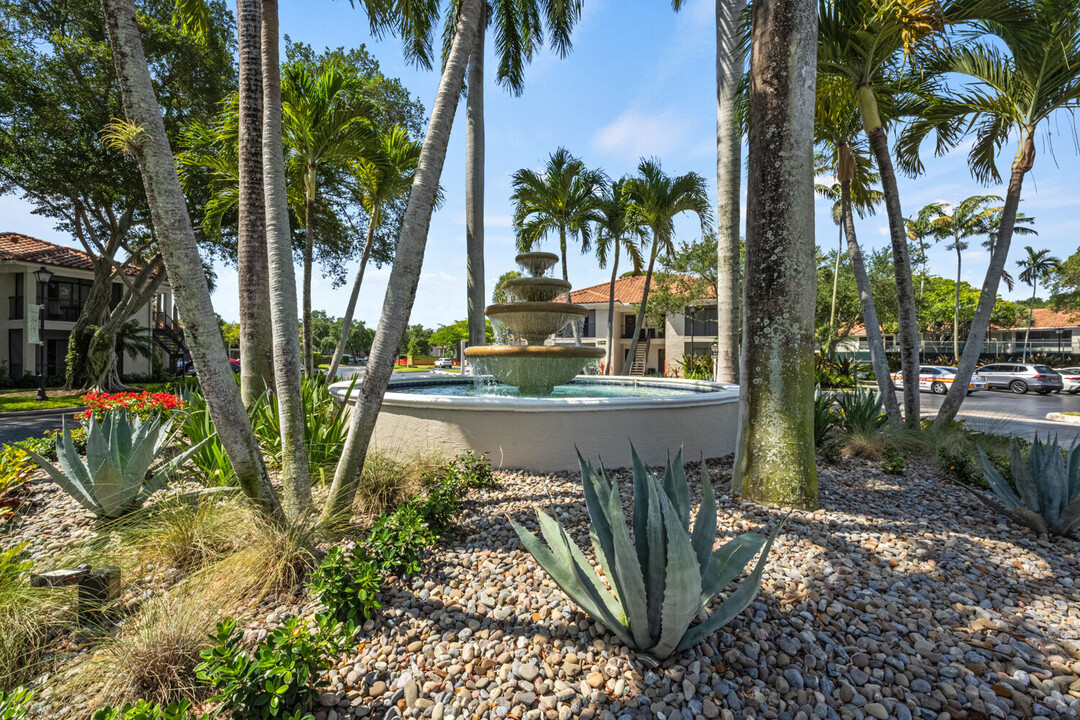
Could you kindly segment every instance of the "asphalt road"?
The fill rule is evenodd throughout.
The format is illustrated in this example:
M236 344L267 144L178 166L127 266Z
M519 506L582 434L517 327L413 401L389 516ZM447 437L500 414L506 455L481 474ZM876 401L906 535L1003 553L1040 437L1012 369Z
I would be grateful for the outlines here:
M51 413L31 416L13 417L6 417L0 414L0 445L8 444L34 437L38 437L48 431L61 428L63 415L74 413L74 409L69 408L63 413Z
M1032 439L1037 432L1041 439L1056 433L1063 444L1071 443L1080 438L1080 425L1046 421L1046 414L1053 412L1080 412L1080 395L1070 395L1062 393L1043 396L1032 393L1020 395L1005 391L980 391L967 397L961 407L957 417L965 420L968 427L989 432ZM924 392L920 394L920 413L924 416L936 414L944 397ZM902 393L898 391L897 395L902 408L903 404Z

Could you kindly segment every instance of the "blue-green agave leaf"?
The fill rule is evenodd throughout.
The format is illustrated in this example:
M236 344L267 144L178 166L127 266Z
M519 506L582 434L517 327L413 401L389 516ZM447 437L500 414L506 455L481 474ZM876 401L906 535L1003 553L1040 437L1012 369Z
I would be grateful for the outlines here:
M738 576L765 544L767 538L757 533L745 533L724 544L711 555L707 568L702 577L702 590L699 600L699 608L706 605L733 580Z
M701 592L701 579L698 562L690 542L690 538L674 505L666 496L659 496L667 543L667 570L663 601L660 639L649 651L658 659L664 659L675 650L698 609L698 598Z
M709 477L706 464L702 458L700 474L703 496L695 521L691 538L692 545L699 562L699 570L704 578L711 555L716 536L717 524L717 508L714 491Z

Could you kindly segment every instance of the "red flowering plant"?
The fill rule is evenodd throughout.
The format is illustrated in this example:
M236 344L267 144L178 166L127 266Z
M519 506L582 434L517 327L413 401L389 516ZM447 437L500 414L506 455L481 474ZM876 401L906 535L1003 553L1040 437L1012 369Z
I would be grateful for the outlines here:
M83 399L88 408L81 415L82 420L89 420L92 416L100 422L108 411L122 410L144 419L151 415L158 414L164 415L184 408L184 404L178 395L167 393L153 393L144 391L140 393L131 392L109 393L87 393Z

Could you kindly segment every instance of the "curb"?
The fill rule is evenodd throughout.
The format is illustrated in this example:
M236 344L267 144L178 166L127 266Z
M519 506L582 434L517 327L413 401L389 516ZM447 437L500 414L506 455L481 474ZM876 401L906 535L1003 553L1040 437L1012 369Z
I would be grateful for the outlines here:
M1080 416L1074 415L1066 415L1062 413L1053 412L1046 415L1046 420L1068 424L1080 425Z
M81 412L87 409L87 406L74 406L62 408L53 408L41 410L34 410L0 413L0 422L9 419L32 418L43 418L53 416L59 416Z

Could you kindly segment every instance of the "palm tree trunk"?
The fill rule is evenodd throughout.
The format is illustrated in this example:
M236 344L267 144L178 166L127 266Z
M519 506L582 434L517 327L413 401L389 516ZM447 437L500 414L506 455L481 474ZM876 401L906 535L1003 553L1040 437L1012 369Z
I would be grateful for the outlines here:
M1037 277L1033 276L1033 291L1032 296L1029 302L1029 315L1025 332L1023 354L1023 362L1026 363L1028 351L1028 347L1030 331L1033 323L1033 305L1036 297L1037 289Z
M815 510L819 505L813 427L813 400L815 381L814 318L816 286L814 233L810 219L814 208L812 155L816 68L817 4L814 0L788 0L781 2L757 2L753 5L749 102L749 138L746 255L740 389L740 418L732 490L754 501Z
M1033 165L1035 150L1033 138L1034 127L1028 127L1013 166L1000 221L998 240L991 256L963 352L958 364L956 377L943 402L934 421L934 427L940 429L951 423L965 398L972 374L979 360L992 312L997 300L997 291L1009 252L1024 178Z
M717 291L717 382L738 382L739 366L739 286L741 162L742 132L736 113L738 86L744 74L744 53L739 30L740 16L746 5L745 0L715 0L716 29L717 161L718 214L717 243L718 260Z
M955 240L956 244L957 260L957 272L955 292L954 311L953 339L954 349L954 360L958 360L960 356L959 343L959 316L960 294L961 270L962 256L958 236Z
M644 327L647 301L655 262L661 244L656 234L657 230L653 228L653 244L648 267L641 302L638 309L635 327L628 358L622 369L622 375L629 375L634 362L639 343Z
M608 320L607 335L607 343L608 355L605 370L605 375L613 375L612 367L615 356L613 341L614 339L614 317L615 283L616 283L620 250L620 244L617 239L614 241L615 247L615 254L613 259L611 280L609 286Z
M829 327L831 333L835 325L835 317L836 301L838 285L838 275L840 264L840 258L843 250L844 232L844 226L842 222L839 226L839 237L838 250L834 265L834 271L830 309L830 314Z
M296 517L312 508L310 480L305 443L305 420L300 388L302 365L300 352L295 279L289 223L283 150L278 20L278 0L262 0L261 54L263 85L263 159L266 224L275 378L282 442L282 483L285 509L289 517Z
M564 281L569 282L568 277L567 252L566 231L565 226L560 225L559 229L560 235L560 249L562 269L562 276ZM575 319L571 324L572 329L576 345L581 345L582 320ZM571 294L568 289L565 295L567 304L571 302Z
M476 36L468 61L468 90L466 112L466 224L467 258L467 311L468 341L470 346L481 346L486 344L485 320L484 229L485 138L484 131L484 70L485 18L480 18Z
M303 259L302 303L302 323L303 345L302 349L305 374L311 376L314 372L313 342L311 306L311 293L313 254L313 230L312 225L314 206L314 199L313 192L309 192L305 200L305 241Z
M884 405L887 421L892 427L899 428L903 422L898 403L892 384L885 353L884 343L873 297L862 254L856 235L850 197L850 181L842 181L841 185L842 219L847 237L848 251L860 298L864 326L866 330L871 364Z
M237 15L239 42L239 182L237 248L238 288L239 292L241 393L245 406L249 407L263 393L274 385L273 370L272 335L265 226L265 208L262 165L262 92L260 36L261 28L261 13L260 0L237 0Z
M351 328L351 324L363 278L365 269L369 256L373 240L374 228L374 223L369 223L367 236L354 283L343 321L341 330L335 352L326 377L332 382L334 380L346 346Z
M195 238L143 50L133 0L101 0L127 119L141 129L139 146L136 153L150 210L151 219L180 313L184 319L185 333L211 417L235 471L241 488L271 517L280 517L281 509L271 484L237 386L227 360Z
M889 151L888 144L881 122L872 88L860 85L858 92L864 127L875 155L881 180L888 218L894 270L897 288L899 333L904 391L904 407L906 424L911 428L917 428L920 420L920 401L918 385L919 339L918 317L915 308L913 284L905 230L895 172Z
M334 524L347 519L354 498L356 486L387 385L391 376L398 348L412 309L423 260L430 221L461 86L478 25L481 0L462 0L452 47L444 68L409 199L374 343L364 380L357 397L349 432L321 519L322 524Z

